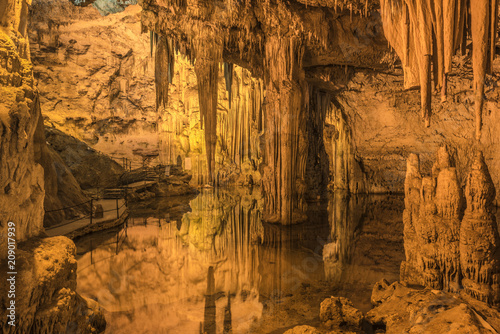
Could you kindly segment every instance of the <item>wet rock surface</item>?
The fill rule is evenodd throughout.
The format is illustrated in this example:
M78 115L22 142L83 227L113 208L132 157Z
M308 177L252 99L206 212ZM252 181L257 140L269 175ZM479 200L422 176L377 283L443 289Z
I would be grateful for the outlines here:
M483 311L488 308L486 304L471 304L467 299L457 295L427 288L418 290L403 286L399 282L395 282L386 288L386 299L378 306L366 314L366 319L376 328L383 328L386 333L490 333L498 330L498 321L494 319L500 314L491 308L486 317Z
M17 265L18 271L16 277L16 326L12 327L6 323L6 308L1 309L3 333L53 333L71 331L82 333L99 333L105 330L106 324L102 310L95 301L88 301L76 293L76 275L77 263L75 259L76 248L72 241L64 237L56 237L52 238L33 238L20 245L17 251ZM8 285L2 285L0 302L6 306ZM1 269L7 271L6 261L1 261Z

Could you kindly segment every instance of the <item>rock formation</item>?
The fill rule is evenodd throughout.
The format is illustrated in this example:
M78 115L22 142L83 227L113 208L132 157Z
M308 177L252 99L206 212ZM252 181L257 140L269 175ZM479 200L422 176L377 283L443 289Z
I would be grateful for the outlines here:
M458 292L462 285L467 293L483 301L498 305L499 292L498 281L500 251L498 229L492 210L492 203L495 196L495 191L487 168L481 153L476 153L467 182L465 196L467 207L463 215L464 199L453 160L445 146L438 150L436 161L432 169L432 176L421 176L418 156L412 154L408 159L407 176L405 184L405 194L404 229L406 261L401 264L401 281L453 292Z
M466 292L475 298L496 305L500 305L500 238L493 208L493 200L495 196L495 190L487 167L482 155L479 151L474 158L471 169L466 183L465 194L467 201L467 205L460 229L460 262L463 276L462 283Z
M349 53L338 52L328 53L329 33L336 39L349 40L345 36L333 32L332 26L340 25L340 18L336 16L330 19L322 8L312 6L310 15L305 16L301 6L290 6L280 3L258 3L251 5L229 1L223 4L225 10L215 9L213 5L199 1L188 6L183 2L160 4L143 1L142 24L154 34L168 37L182 54L195 61L200 105L204 121L208 179L213 181L215 174L215 159L216 136L224 137L224 133L216 134L215 115L217 77L215 69L217 63L225 63L226 74L233 65L248 68L254 76L262 78L264 82L265 98L262 102L263 114L258 126L264 133L263 160L261 167L262 184L266 203L265 220L287 224L303 220L306 208L305 197L307 189L313 189L312 183L314 179L325 178L325 152L322 142L309 146L316 151L308 151L308 142L316 140L308 135L317 129L321 130L321 117L315 116L309 119L308 115L321 113L327 103L318 103L316 91L311 93L305 76L305 67L341 62L356 63L367 60L365 43L355 46L361 51ZM316 24L316 20L328 19L327 27ZM227 87L231 87L232 74L225 76ZM306 170L312 169L317 176L306 177ZM247 138L248 122L243 128L243 139ZM199 36L203 36L206 45L198 45ZM305 53L313 53L308 58L308 64L304 63ZM323 162L317 163L317 155L322 156ZM217 21L220 25L210 25L211 20ZM168 10L168 6L175 8L174 12ZM215 12L222 14L214 17Z
M361 311L355 308L349 300L345 298L341 297L331 297L326 299L321 303L320 312L320 319L324 324L328 328L337 328L341 326L341 325L345 326L360 327L364 317Z
M47 127L45 130L46 139L50 149L57 154L67 167L82 189L103 189L107 187L116 187L119 183L119 179L124 171L124 167L109 157L95 150L84 143L73 137L53 128Z
M1 324L3 333L56 333L70 331L85 333L102 332L106 326L102 310L95 301L88 301L76 293L76 262L75 257L76 249L74 243L66 237L55 237L42 239L32 238L17 249L17 257L16 262L19 268L16 277L16 326L9 326L5 319L8 311L4 307L0 312L2 319ZM8 284L2 284L0 300L1 305L8 305ZM6 263L2 262L2 269L7 268Z
M473 48L474 87L475 95L476 138L479 142L481 137L482 113L484 98L485 77L487 70L491 73L496 50L498 15L498 0L483 0L472 2L461 0L428 1L396 0L382 0L380 3L385 35L398 54L405 69L405 86L409 87L418 82L420 86L422 115L425 120L426 126L430 126L431 100L432 93L431 78L433 77L434 87L441 92L441 100L445 102L447 98L448 76L452 69L452 57L458 49L464 50L467 40L467 35L471 35Z
M18 243L40 233L43 227L43 209L44 191L43 168L34 162L34 146L33 139L40 115L40 107L38 93L33 83L32 68L26 28L28 7L28 3L8 0L2 1L0 9L0 145L0 251L5 254L7 243L7 222L12 221L16 223L16 236Z
M48 238L42 239L38 237L43 232L44 202L44 167L48 167L45 179L49 181L49 196L53 195L54 187L56 183L53 166L47 150L44 137L39 95L34 83L27 31L29 2L5 0L0 2L0 206L0 251L2 255L0 266L4 274L8 272L6 251L8 244L13 244L14 239L16 288L15 293L16 319L7 318L8 311L6 306L12 302L11 285L2 283L1 288L0 304L4 306L0 312L1 319L0 324L4 333L48 333L70 331L85 333L102 332L105 327L104 318L96 303L87 301L76 293L76 274L75 246L72 241L64 237ZM70 189L72 197L80 194L74 189ZM15 326L8 324L7 320L14 320ZM73 179L67 177L68 185L72 183ZM15 236L12 235L12 222L14 226ZM55 198L48 198L46 202L50 203ZM7 226L11 227L9 236Z
M424 163L429 159L431 151L444 143L460 145L458 167L467 159L467 142L473 138L474 122L470 122L469 111L477 94L469 92L468 66L472 66L468 58L454 56L458 49L464 49L464 37L471 26L467 14L471 6L463 1L427 2L422 3L398 0L370 1L258 1L254 3L225 1L217 5L211 2L197 1L141 1L141 19L143 38L132 38L129 49L116 51L116 65L98 70L96 79L110 72L109 88L104 81L96 97L98 106L108 108L102 100L114 101L108 107L116 107L117 118L106 118L95 140L91 145L109 147L108 142L135 141L119 128L139 128L139 122L122 124L128 109L140 112L155 126L142 132L151 134L148 138L158 138L156 149L154 140L148 141L148 151L155 150L163 164L175 162L180 158L193 172L193 184L217 183L222 179L242 184L251 174L255 184L262 184L266 197L266 220L287 223L303 220L306 209L306 200L324 196L326 179L335 188L348 190L353 193L403 191L404 157L410 152L420 152ZM66 24L73 25L54 15L53 36L68 36L59 40L58 54L64 49L73 50L87 60L102 38L96 33L88 49ZM489 102L492 91L486 90L482 137L487 159L497 153L494 134L497 129L494 103ZM139 92L144 81L153 82L156 75L157 98L161 103L158 118L149 111L155 99L150 93L131 97L127 90ZM139 62L150 70L153 58L157 68L155 75L144 72L142 79L128 74L131 63ZM416 122L414 110L421 109L429 124L430 110L434 110L432 132ZM401 91L400 75L404 75L405 89L421 86L422 96L421 107L413 90ZM241 89L235 90L239 70L253 83ZM447 107L432 102L432 88L439 88ZM402 74L397 62L387 48L384 34L402 61ZM138 13L138 7L131 6L121 17L128 23L138 19L126 13ZM80 89L82 97L70 96L77 100L92 99L94 90ZM79 123L72 131L75 135L95 126ZM88 19L91 8L75 8L74 12ZM38 27L45 39L49 28L39 19ZM114 39L121 44L123 33L113 27ZM53 116L63 112L57 98L49 102L59 110ZM464 118L464 131L456 131L457 120ZM495 20L489 19L488 35L494 31ZM492 44L488 41L489 59L493 59ZM108 16L102 20L108 26L114 20ZM495 184L500 184L497 173L492 173ZM114 122L112 133L102 134ZM143 59L143 51L156 56ZM91 31L102 29L95 18L95 27ZM401 136L403 132L405 140L390 140ZM74 58L69 60L81 66L81 62ZM65 72L64 66L58 66L58 71ZM143 41L153 46L144 48ZM93 110L92 117L101 118ZM78 111L85 120L88 115Z
M377 292L384 295L379 305L366 314L366 320L370 322L375 329L384 329L385 333L391 334L404 333L449 333L453 332L468 333L490 333L498 331L500 324L498 311L489 309L484 305L466 297L462 297L442 291L427 289L414 289L404 286L398 281Z

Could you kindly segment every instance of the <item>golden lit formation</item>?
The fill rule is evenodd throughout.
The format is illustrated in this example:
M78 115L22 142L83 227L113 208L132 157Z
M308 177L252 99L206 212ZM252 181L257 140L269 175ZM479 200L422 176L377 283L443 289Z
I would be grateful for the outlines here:
M0 0L0 325L3 333L207 333L283 333L290 334L363 333L500 333L500 236L497 221L500 198L500 68L498 36L498 0L13 0Z

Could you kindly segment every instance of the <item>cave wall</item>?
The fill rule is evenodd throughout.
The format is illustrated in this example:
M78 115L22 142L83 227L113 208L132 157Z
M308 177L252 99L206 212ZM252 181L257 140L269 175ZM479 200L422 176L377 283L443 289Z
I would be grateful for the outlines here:
M449 78L448 89L449 99L443 103L436 99L432 102L433 113L431 126L426 128L420 117L420 101L419 92L415 90L404 90L402 83L402 68L397 69L393 72L384 73L369 71L359 71L353 75L345 90L335 97L344 114L352 132L352 143L355 154L362 163L363 169L371 184L390 191L402 193L406 169L406 158L412 153L418 154L422 165L428 168L432 167L435 152L441 145L447 145L456 153L460 185L464 188L468 169L471 164L474 150L478 148L482 150L496 188L500 186L500 167L498 159L500 146L500 138L496 135L500 129L499 108L498 110L499 91L492 80L486 95L481 142L475 142L474 103L474 93L471 87L471 58L454 57L454 61L457 67ZM496 59L495 68L500 64ZM500 199L497 193L496 204Z
M44 191L43 168L34 162L34 151L33 138L40 113L40 107L38 95L33 83L32 68L30 60L29 42L26 35L27 3L23 1L6 1L2 6L0 33L0 97L0 121L0 197L1 251L5 252L7 245L7 221L13 221L16 225L16 235L18 242L25 240L40 233L43 228L43 207Z
M44 171L44 188L45 192L44 203L44 226L46 227L60 223L64 220L74 218L79 215L88 215L90 211L89 197L84 194L79 184L63 160L47 143L43 122L43 118L39 116L33 139L34 145L35 162L41 165ZM65 210L59 210L63 208L69 208Z
M158 154L157 117L155 105L154 72L154 59L150 54L149 34L141 34L140 11L139 6L130 6L124 12L103 17L92 6L80 8L62 0L38 0L33 2L29 27L35 79L40 91L40 98L45 124L56 128L85 142L97 150L117 158L120 163L123 156L133 161L136 168L142 164L142 156Z
M2 254L0 265L7 273L7 253L8 237L15 240L15 280L17 288L15 292L15 319L7 318L10 312L6 307L13 301L10 297L10 284L2 284L0 288L1 319L0 324L3 333L27 333L34 332L47 333L71 331L80 332L102 332L105 327L105 321L97 303L85 300L76 293L76 275L75 246L71 240L62 236L53 238L39 238L43 233L44 201L45 194L44 183L44 168L39 163L50 162L47 158L40 158L46 153L39 95L33 79L29 45L27 34L28 11L29 1L0 1L0 186L0 250ZM9 235L7 228L11 220L15 225L15 236ZM50 192L58 181L51 176ZM15 327L7 322L14 319Z

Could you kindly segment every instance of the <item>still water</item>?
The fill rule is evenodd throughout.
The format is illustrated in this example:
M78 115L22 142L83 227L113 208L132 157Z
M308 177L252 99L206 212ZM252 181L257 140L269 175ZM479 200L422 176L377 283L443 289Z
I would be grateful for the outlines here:
M154 209L131 209L131 216L126 226L87 236L76 241L78 249L78 293L98 301L106 311L107 333L281 333L298 324L319 325L319 306L322 300L332 295L348 297L362 312L370 309L370 297L373 284L383 278L392 281L399 279L399 266L404 257L402 216L403 198L394 196L360 197L334 194L327 203L309 203L309 221L300 225L284 226L262 223L261 218L263 200L259 190L244 189L206 190L193 199L185 199L184 212L157 204Z

